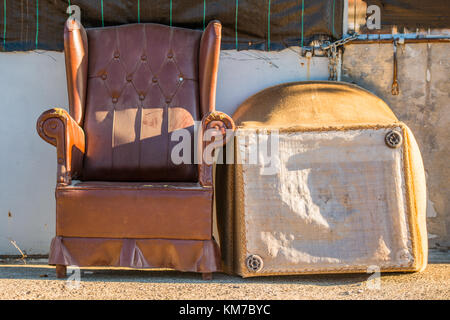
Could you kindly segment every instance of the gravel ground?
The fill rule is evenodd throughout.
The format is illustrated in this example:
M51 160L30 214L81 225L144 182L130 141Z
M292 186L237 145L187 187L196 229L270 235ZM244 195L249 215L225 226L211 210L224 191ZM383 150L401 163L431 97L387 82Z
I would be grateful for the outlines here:
M423 273L382 274L380 285L380 289L371 289L367 282L369 275L365 274L355 275L333 275L269 277L244 279L234 276L215 274L213 281L203 281L198 274L169 271L141 271L125 269L87 268L81 270L81 279L79 288L71 288L67 281L56 279L54 268L41 264L0 264L0 299L162 299L310 299L450 299L450 264L441 260L429 265Z

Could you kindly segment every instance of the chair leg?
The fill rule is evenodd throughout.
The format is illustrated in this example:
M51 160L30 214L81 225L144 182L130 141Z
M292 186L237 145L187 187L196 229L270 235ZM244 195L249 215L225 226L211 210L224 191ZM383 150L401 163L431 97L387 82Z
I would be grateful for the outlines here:
M202 273L202 279L205 280L212 280L213 278L213 274L211 273Z
M64 265L56 265L56 274L57 278L61 279L62 278L66 278L67 274L67 267Z

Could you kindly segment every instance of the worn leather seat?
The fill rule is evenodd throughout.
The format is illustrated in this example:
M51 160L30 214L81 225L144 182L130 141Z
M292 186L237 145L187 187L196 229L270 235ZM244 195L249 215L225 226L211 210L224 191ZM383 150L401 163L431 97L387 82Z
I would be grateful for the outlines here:
M58 276L65 276L65 266L73 264L80 266L106 266L168 268L207 274L220 270L220 255L212 233L213 189L211 164L193 162L195 158L203 159L203 153L209 142L201 138L207 129L215 130L215 137L223 135L225 129L235 129L231 118L215 110L215 97L222 25L217 21L211 22L203 32L154 24L135 24L113 27L86 29L74 19L68 19L64 32L66 65L69 99L69 112L62 109L52 109L43 113L37 123L37 131L44 140L56 146L57 151L56 224L56 236L52 241L49 264L56 265ZM179 130L187 130L192 147L186 163L174 163L171 156L174 146L179 143ZM223 145L226 139L215 140L214 147ZM195 146L194 135L199 134L200 142Z

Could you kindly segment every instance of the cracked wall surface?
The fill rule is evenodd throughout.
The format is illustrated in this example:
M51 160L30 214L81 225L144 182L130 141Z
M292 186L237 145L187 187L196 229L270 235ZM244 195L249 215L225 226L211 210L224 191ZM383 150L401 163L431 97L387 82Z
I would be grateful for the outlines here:
M393 79L393 44L346 44L343 59L342 80L354 83L372 92L380 97L391 107L398 118L410 127L416 138L422 153L427 179L428 202L427 213L427 222L430 246L448 249L450 245L450 189L448 185L450 177L450 167L449 163L450 153L448 144L450 140L450 82L449 78L450 70L450 44L442 43L408 43L398 46L397 54L398 60L398 80L400 93L396 96L391 94L391 87Z
M35 130L36 120L41 113L51 107L67 108L67 94L63 53L38 51L27 53L0 53L0 107L4 115L0 118L0 146L4 152L0 153L0 255L21 255L11 242L12 240L28 255L47 254L55 228L55 208L54 191L56 176L56 159L54 147L41 140ZM450 212L448 180L450 175L448 142L450 122L448 108L450 85L448 78L450 72L449 45L433 43L429 48L426 44L408 44L398 50L400 96L391 96L392 70L392 45L347 45L343 62L344 80L354 82L381 97L390 105L398 117L412 129L422 150L428 181L429 204L428 209L428 228L430 236L430 246L449 246ZM232 114L247 97L270 86L290 81L323 80L328 79L328 59L316 57L307 60L299 55L299 48L290 48L280 52L222 51L219 72L217 99L217 109Z

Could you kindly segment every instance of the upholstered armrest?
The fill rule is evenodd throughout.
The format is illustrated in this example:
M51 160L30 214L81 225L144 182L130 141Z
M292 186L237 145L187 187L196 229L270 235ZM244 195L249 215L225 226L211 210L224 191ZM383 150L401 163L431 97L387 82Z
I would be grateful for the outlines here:
M199 180L201 185L206 186L212 186L212 168L215 149L224 146L232 137L235 130L235 125L233 119L225 113L216 111L208 112L203 118L202 121L200 138L201 144L199 142L201 159L199 166Z
M39 118L37 122L37 132L45 141L55 146L57 150L57 183L70 184L72 178L79 176L81 172L85 148L85 137L83 129L77 123L64 109L55 108L44 112Z

